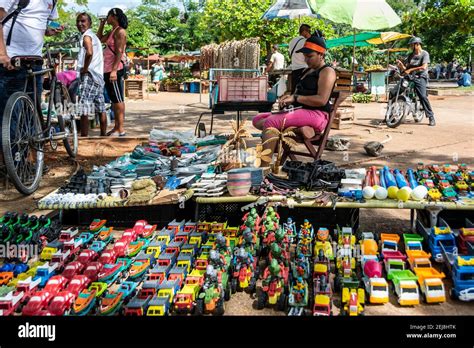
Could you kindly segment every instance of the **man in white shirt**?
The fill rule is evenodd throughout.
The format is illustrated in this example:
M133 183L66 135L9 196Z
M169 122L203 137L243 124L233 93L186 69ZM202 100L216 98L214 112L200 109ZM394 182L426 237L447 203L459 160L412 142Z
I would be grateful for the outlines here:
M1 121L6 103L10 95L15 92L24 90L27 73L25 68L21 68L15 69L11 64L11 58L17 56L42 56L42 51L45 35L50 36L58 34L63 30L62 26L57 29L47 28L48 22L58 18L55 0L29 0L27 6L23 8L16 18L16 21L12 29L12 19L5 23L4 25L0 24L0 122ZM19 4L20 0L0 0L0 23L11 13L16 10ZM38 96L42 94L42 76L37 76L36 80ZM41 70L42 65L37 65L33 67L34 72ZM33 92L33 87L30 83L28 87L28 92ZM12 41L7 42L9 35Z
M285 65L285 59L283 55L279 52L278 51L278 45L273 45L272 49L273 53L268 64L266 69L267 73L278 70L284 69ZM275 75L271 75L269 79L272 85L276 82L277 78L277 76Z
M107 122L105 111L105 104L103 92L104 88L103 69L104 65L103 60L103 51L101 42L91 29L92 21L90 15L84 12L78 15L76 21L76 25L81 35L81 47L78 57L78 68L81 82L79 88L79 100L82 111L81 120L81 136L87 136L89 127L89 117L94 117L96 113L100 113L100 120L101 136L106 136Z
M289 52L291 60L291 68L292 72L291 77L291 93L293 94L295 90L296 86L300 79L302 75L304 70L308 67L305 61L304 55L301 53L296 53L303 47L305 43L307 38L311 37L311 30L310 26L306 24L302 24L299 29L299 36L291 40L289 44Z

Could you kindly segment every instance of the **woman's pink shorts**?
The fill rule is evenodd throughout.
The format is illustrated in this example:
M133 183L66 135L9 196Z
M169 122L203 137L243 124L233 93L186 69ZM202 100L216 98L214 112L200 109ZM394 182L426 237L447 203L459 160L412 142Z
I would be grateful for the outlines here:
M327 112L318 110L298 109L290 112L274 114L270 113L259 113L253 120L253 124L254 126L263 119L265 120L263 127L265 129L271 127L281 129L284 121L286 118L285 124L285 128L292 127L300 127L309 126L319 133L323 132L327 125L329 117Z

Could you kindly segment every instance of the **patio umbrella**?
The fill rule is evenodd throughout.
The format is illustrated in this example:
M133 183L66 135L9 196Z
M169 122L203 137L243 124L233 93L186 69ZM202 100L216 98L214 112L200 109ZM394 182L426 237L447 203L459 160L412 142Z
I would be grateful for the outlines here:
M277 0L277 2L268 9L263 15L260 19L268 20L272 20L276 18L291 19L299 18L305 16L314 16L314 12L310 9L306 0Z
M308 3L312 10L320 16L337 23L349 24L353 29L365 30L379 30L394 27L402 22L399 17L395 12L384 0L308 0ZM354 72L355 40L355 30L354 30L353 47L353 58L352 63Z

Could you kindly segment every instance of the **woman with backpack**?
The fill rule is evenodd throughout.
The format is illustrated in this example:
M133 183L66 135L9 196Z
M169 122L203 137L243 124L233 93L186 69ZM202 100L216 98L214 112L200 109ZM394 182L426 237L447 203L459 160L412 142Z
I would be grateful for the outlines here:
M97 36L106 46L104 50L104 73L105 87L112 103L112 107L115 117L115 125L113 129L106 134L109 136L125 136L124 123L125 110L124 95L124 80L126 72L126 58L125 54L126 38L126 30L128 26L128 21L127 17L121 9L117 8L113 8L108 13L107 17L101 20ZM112 30L106 34L103 34L105 22L112 26Z

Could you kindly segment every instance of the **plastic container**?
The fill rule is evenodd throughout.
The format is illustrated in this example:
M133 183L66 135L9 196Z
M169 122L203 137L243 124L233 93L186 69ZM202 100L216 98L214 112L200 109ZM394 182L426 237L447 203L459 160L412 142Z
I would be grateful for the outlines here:
M221 76L218 78L219 92L219 102L251 101L267 101L268 99L267 93L268 77L266 76L262 76L254 78L234 78L225 76Z
M199 86L200 82L191 82L190 85L189 92L192 93L199 93Z

